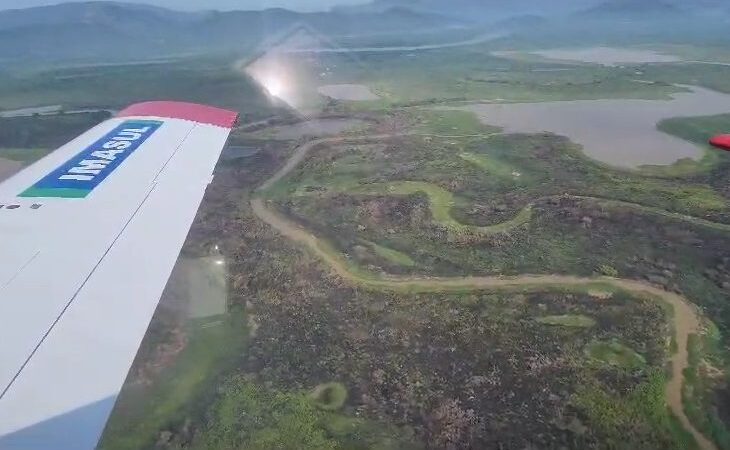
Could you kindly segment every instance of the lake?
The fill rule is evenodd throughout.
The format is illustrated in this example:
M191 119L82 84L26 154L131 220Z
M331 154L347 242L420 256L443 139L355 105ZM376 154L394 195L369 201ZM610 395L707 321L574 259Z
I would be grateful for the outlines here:
M12 110L0 111L0 118L28 117L36 114L41 115L58 114L62 109L62 105L51 105L49 106L31 107Z
M529 51L522 52L520 51L511 51L493 52L497 56L502 56L509 57L527 53L541 56L541 57L553 60L573 61L606 65L613 66L624 64L651 63L659 63L678 62L682 59L673 55L663 54L652 50L623 48L603 47L592 47L590 48L556 49Z
M730 113L730 95L720 93L697 87L688 87L692 91L675 94L671 100L614 99L505 104L479 104L456 108L475 112L483 123L500 127L507 133L534 133L549 132L568 137L574 142L583 146L583 150L588 157L619 167L636 168L642 165L668 165L684 158L700 159L703 153L703 149L691 143L659 131L656 125L662 120L675 117L712 115Z

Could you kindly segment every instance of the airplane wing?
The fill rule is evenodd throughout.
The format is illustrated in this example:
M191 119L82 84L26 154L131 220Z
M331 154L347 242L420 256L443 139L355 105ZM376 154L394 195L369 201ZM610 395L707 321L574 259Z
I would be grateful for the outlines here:
M710 140L710 144L718 148L723 150L730 151L730 135L724 134L726 135L719 135L714 137Z
M95 447L167 282L229 134L237 119L237 113L206 106L172 102L153 102L134 105L0 184L0 385L0 449L90 449Z

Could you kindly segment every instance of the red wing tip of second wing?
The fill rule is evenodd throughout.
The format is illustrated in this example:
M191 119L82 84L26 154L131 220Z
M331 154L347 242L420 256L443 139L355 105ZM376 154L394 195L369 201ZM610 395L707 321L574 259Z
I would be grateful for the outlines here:
M141 103L133 104L118 113L116 117L156 117L176 119L180 119L227 128L233 128L238 120L238 113L236 112L210 106L184 102L164 101L152 101Z
M730 133L725 135L719 135L714 137L710 140L710 144L716 147L726 150L730 151Z

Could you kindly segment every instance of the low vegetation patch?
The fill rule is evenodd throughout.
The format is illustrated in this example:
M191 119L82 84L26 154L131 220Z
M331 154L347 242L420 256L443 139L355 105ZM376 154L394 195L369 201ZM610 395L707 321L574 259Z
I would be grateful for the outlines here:
M334 411L341 409L344 405L347 399L348 393L346 388L343 384L335 382L331 382L317 386L309 395L314 405L323 410Z
M603 448L622 449L658 448L682 450L697 449L696 443L690 434L684 430L676 418L666 408L664 385L666 380L659 370L653 370L647 379L634 387L627 393L615 392L597 384L586 385L580 388L573 398L573 404L589 419L596 436Z
M621 367L627 369L634 369L643 367L646 363L645 358L627 346L615 340L609 341L593 341L587 346L586 351L587 355L591 358L610 365Z
M549 325L563 326L567 327L586 328L595 326L596 323L594 319L584 315L555 315L553 316L547 316L538 318L537 321L544 324Z
M513 180L517 183L523 175L513 167L497 159L474 153L467 152L463 152L458 155L466 161L471 163L483 170L489 175L499 177L506 180Z
M375 254L391 263L398 265L409 267L412 267L416 265L415 261L408 255L388 247L371 242L367 242Z
M0 148L0 158L27 163L33 162L41 158L49 153L49 150L36 148Z

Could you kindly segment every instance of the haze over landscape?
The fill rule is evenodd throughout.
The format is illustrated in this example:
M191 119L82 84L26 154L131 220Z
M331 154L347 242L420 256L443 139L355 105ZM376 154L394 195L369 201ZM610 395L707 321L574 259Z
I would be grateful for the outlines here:
M301 11L311 11L326 10L337 5L360 4L363 0L279 0L275 1L259 0L144 0L128 2L154 5L173 9L194 11L199 10L254 10L278 7ZM7 9L17 9L55 5L63 3L75 3L79 0L6 0L0 6L0 10Z
M713 135L730 132L730 5L721 0L566 0L551 2L528 0L375 0L368 2L70 2L48 7L20 0L4 2L0 14L0 179L11 175L133 102L166 99L209 104L241 113L155 316L99 445L100 449L532 449L730 449L730 155L706 144Z

